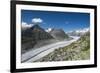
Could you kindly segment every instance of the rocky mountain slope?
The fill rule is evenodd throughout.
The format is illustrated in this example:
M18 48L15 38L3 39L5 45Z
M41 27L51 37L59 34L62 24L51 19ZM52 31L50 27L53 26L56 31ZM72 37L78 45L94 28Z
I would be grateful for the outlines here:
M61 29L53 29L49 32L55 39L60 40L64 40L69 38L67 34Z
M83 36L81 36L79 40L74 42L68 46L59 48L60 49L57 49L44 57L34 62L41 62L54 61L63 61L76 60L86 60L90 59L90 32L85 33Z
M44 31L46 30L42 29L39 25L35 25L30 28L25 30L22 30L22 35L21 33L22 39L22 50L27 50L34 47L39 41L44 40L53 39L53 37L48 33Z
M62 41L69 38L67 34L65 34L65 32L61 29L54 29L49 32L47 32L42 28L38 25L33 25L33 26L24 30L22 30L21 38L22 40L21 39L22 44L21 49L22 47L22 53L24 53L28 51L29 50L34 48L35 49L48 44L54 43L58 41Z

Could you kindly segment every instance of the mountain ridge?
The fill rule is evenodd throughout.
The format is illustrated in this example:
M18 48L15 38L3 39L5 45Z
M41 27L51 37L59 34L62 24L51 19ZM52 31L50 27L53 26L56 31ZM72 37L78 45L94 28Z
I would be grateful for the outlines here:
M49 28L45 31L48 32L50 35L51 33L51 37L52 36L57 40L64 40L69 38L69 36L63 31L65 30L53 28Z

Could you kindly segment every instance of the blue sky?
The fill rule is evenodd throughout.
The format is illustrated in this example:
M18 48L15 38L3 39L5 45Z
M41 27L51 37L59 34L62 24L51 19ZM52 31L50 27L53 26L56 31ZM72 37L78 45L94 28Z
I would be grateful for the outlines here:
M43 11L29 10L21 10L21 23L24 22L26 22L28 24L32 24L32 19L36 18L40 18L43 22L40 24L39 25L43 28L45 29L50 28L57 28L62 29L66 32L75 30L80 29L86 28L90 27L90 14L88 13L82 13L68 12L59 12L47 11Z

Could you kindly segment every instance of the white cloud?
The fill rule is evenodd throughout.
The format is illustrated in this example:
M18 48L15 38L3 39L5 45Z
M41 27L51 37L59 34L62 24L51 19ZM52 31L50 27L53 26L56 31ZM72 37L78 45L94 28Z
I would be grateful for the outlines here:
M32 21L34 24L39 24L43 22L44 21L40 18L33 18Z
M23 30L24 29L25 29L29 28L33 26L33 24L27 24L26 22L22 22L21 26Z

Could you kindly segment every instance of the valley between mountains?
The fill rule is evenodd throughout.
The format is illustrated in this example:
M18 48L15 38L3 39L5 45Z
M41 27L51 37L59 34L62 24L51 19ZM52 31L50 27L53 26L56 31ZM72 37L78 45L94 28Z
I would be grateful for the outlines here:
M21 48L21 61L22 63L26 62L30 63L29 62L35 63L33 62L40 62L57 61L61 61L82 60L86 60L90 58L90 33L89 29L83 29L79 32L80 31L76 32L78 31L70 32L65 32L61 29L57 29L53 28L51 29L45 30L38 25L34 25L31 27L26 29L22 29L21 40L22 45Z

